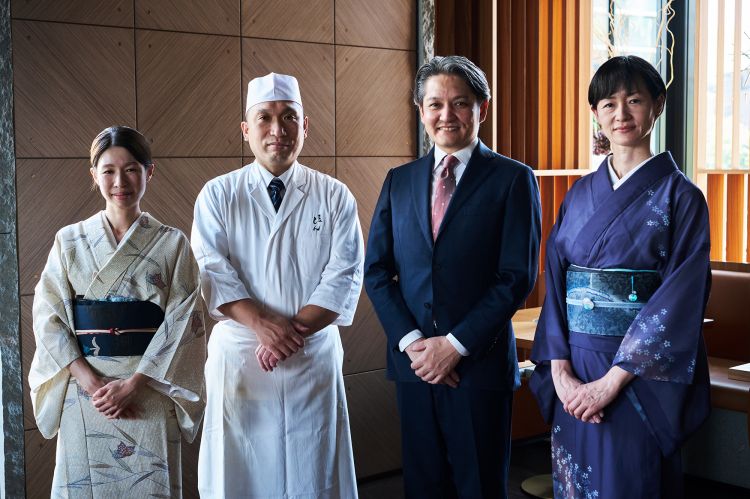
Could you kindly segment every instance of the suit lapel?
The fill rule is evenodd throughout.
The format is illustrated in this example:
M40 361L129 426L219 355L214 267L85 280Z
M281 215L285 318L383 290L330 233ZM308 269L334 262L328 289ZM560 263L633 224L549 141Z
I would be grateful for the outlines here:
M444 217L437 237L439 238L444 229L451 221L455 216L460 208L464 204L470 199L472 194L481 186L487 176L492 170L488 163L492 156L492 152L480 141L474 150L460 181L457 186Z
M432 247L433 243L431 228L431 201L430 197L431 191L432 171L434 163L434 147L428 154L419 159L416 166L413 170L411 183L412 199L420 228L429 246Z

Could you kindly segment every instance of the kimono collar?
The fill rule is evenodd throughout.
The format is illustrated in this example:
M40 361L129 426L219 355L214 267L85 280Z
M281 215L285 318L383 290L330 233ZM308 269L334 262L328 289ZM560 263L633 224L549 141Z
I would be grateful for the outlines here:
M162 224L145 211L139 216L125 235L118 246L114 247L114 238L105 215L103 211L84 222L86 235L99 268L85 293L87 299L99 300L118 295L117 290L122 280L128 277L127 270L133 261L142 257L147 254L158 239L157 236L170 228L163 228Z
M622 177L620 178L615 171L611 161L612 153L606 157L608 170L613 189L616 190L623 184L631 177L635 174L637 170L641 168L653 158L653 156L651 156L637 165Z
M666 151L652 157L628 178L628 181L618 188L616 192L627 191L639 191L652 184L657 180L666 175L674 171L679 171L679 169L674 161L670 152ZM606 202L611 202L610 196L615 192L609 175L608 158L605 158L593 175L591 186L593 199L596 207ZM621 197L629 197L625 195Z
M589 221L582 225L574 243L584 255L592 255L594 246L609 225L629 206L639 197L656 183L675 172L679 171L670 153L665 152L651 158L645 165L632 175L628 181L614 192L610 181L606 158L596 172L592 173L592 181L590 185L592 200L596 213Z

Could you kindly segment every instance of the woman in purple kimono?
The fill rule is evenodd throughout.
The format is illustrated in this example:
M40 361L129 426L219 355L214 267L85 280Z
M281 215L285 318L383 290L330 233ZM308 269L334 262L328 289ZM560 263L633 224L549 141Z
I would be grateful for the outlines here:
M611 153L594 173L579 180L568 192L546 245L546 295L531 357L537 365L530 384L545 417L552 425L552 461L555 498L657 498L682 496L680 445L707 417L710 409L708 369L701 329L710 283L708 209L701 191L682 174L668 151L654 156L649 147L654 123L664 108L667 87L652 65L635 56L614 57L600 67L590 83L588 98L592 110L610 144Z

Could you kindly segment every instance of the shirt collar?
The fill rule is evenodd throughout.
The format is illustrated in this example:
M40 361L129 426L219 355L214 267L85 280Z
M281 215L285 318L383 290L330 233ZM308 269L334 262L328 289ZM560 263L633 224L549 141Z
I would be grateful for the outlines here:
M267 187L274 178L277 178L270 172L256 161L254 163L257 167L264 185ZM297 164L296 160L289 169L288 169L278 177L284 184L287 187Z
M473 141L469 145L458 151L452 154L461 164L468 165L471 156L479 141L479 137L475 137ZM441 162L448 154L440 149L438 146L435 146L434 152L435 160L433 171L436 171Z

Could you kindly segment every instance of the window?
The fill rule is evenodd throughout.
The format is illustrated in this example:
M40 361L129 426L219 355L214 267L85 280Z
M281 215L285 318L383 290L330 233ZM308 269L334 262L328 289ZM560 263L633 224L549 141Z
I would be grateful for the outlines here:
M667 28L674 14L670 0L592 0L591 61L591 76L610 57L618 55L636 55L648 61L658 69L669 86L668 75L671 58L671 35ZM652 137L652 150L663 151L665 119L659 119ZM592 146L591 161L593 166L600 164L605 154L597 154Z
M694 164L694 179L705 193L709 206L711 220L712 260L747 263L750 259L748 244L748 178L750 171L750 2L739 0L703 0L696 3L697 28L695 53L696 67L694 104L695 108Z

